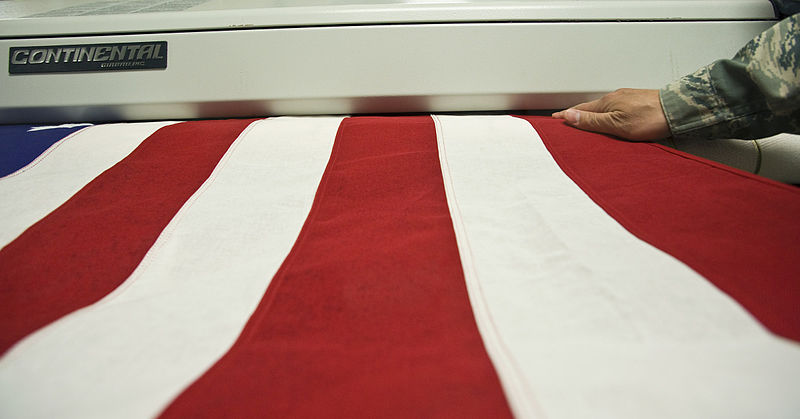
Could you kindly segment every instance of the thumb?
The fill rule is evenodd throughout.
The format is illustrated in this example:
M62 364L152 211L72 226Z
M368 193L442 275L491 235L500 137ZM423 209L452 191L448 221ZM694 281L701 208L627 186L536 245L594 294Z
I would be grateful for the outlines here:
M570 125L583 130L605 133L610 134L614 134L616 131L613 119L609 113L598 113L582 110L573 109L565 110L564 118Z

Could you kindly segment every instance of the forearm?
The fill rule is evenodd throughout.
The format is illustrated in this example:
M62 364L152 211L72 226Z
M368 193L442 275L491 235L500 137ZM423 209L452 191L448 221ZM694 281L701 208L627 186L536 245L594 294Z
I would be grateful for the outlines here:
M717 61L664 87L660 92L660 100L672 135L711 138L759 138L782 132L800 133L800 15L794 15L769 29L750 42L731 59Z

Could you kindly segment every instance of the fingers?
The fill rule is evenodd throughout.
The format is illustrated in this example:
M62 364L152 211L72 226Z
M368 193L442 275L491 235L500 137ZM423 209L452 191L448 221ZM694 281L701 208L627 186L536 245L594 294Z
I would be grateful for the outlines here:
M668 123L660 103L659 91L651 89L620 89L597 100L580 104L565 110L554 113L552 117L563 119L570 125L580 129L614 135L621 138L637 141L657 140L667 137L670 133Z
M568 109L557 112L550 115L554 118L561 119L565 119L570 120L567 118L568 114L575 116L574 114L567 111L575 110L584 111L599 112L603 112L601 101L603 98L592 101L583 103L573 106Z
M598 113L587 111L582 111L574 109L565 110L565 119L569 125L584 130L603 133L607 134L618 135L619 129L612 113Z
M581 109L590 108L593 106L591 102L589 102L552 114L552 118L563 119L570 125L577 128L585 130L610 134L615 134L617 130L613 119L609 113L598 113Z
M571 114L573 109L574 108L571 108L556 112L551 115L553 118L560 119L567 119L567 113Z

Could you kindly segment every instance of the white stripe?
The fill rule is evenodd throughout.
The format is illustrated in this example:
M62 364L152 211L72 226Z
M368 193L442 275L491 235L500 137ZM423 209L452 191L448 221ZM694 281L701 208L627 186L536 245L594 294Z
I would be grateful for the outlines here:
M129 279L120 288L96 304L67 316L25 339L0 360L0 393L4 397L0 417L81 418L139 418L157 415L168 403L231 348L297 237L309 211L328 160L341 118L322 118L276 118L254 123L243 132L204 184L179 211Z
M487 351L497 370L511 408L516 417L543 417L542 412L525 380L524 376L515 364L514 354L510 352L494 323L490 309L481 289L482 284L478 280L475 264L459 206L450 167L449 156L458 152L448 150L455 136L449 132L445 135L443 121L451 122L448 117L434 115L440 161L447 200L452 219L471 305L476 321ZM481 147L473 141L472 145L464 142L463 146ZM483 146L490 146L492 141L487 141Z
M32 127L26 131L29 132L33 132L46 130L59 129L66 129L84 126L90 126L94 124L88 123L66 123L68 124L63 124L52 126L38 126Z
M146 138L158 129L172 122L152 122L154 123L116 124L88 127L74 133L57 142L31 163L19 170L0 179L0 248L4 247L32 225L65 202L90 181L128 155Z
M796 389L800 386L800 346L769 334L736 303L682 263L634 237L598 207L558 168L537 134L525 120L508 117L440 117L436 119L445 183L470 297L481 333L499 374L514 413L519 417L584 418L791 417L800 410Z

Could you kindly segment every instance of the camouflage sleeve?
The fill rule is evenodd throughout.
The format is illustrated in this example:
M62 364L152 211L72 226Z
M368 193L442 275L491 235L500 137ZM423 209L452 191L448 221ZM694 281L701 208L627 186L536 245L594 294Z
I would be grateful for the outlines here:
M660 92L661 103L673 136L687 137L752 139L765 137L783 132L800 133L800 14L795 14L770 28L745 45L732 59L717 61L664 87Z

